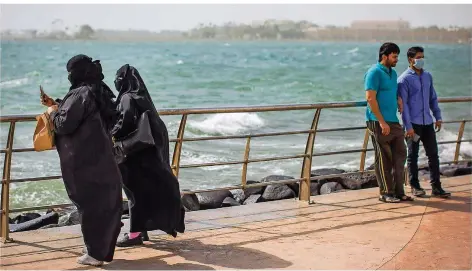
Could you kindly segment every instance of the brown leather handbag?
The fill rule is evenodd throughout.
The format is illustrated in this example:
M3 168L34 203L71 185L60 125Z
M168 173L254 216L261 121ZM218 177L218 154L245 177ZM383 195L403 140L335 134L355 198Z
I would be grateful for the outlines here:
M54 143L54 130L51 123L50 119L50 115L46 112L37 116L36 117L37 122L33 137L33 142L34 150L39 152L40 151L50 150L54 148L55 144Z

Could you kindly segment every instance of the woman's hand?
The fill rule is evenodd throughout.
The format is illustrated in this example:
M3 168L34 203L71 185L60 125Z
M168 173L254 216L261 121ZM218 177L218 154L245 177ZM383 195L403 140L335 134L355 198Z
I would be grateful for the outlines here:
M57 103L51 98L47 96L48 97L46 97L42 99L41 100L42 105L49 107L54 106L52 105L57 105Z
M41 90L40 101L42 105L49 107L54 106L52 105L57 105L57 103L43 91L42 87L40 88Z
M50 114L55 111L57 111L58 107L57 105L53 105L49 107L48 106L47 113Z

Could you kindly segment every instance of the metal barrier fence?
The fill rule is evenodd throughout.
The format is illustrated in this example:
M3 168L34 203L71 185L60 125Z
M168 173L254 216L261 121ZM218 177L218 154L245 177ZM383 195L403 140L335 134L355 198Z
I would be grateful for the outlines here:
M366 102L343 102L287 105L259 106L215 108L173 109L166 109L158 111L160 115L182 115L176 139L169 140L175 142L172 163L172 170L177 177L181 168L190 168L229 165L242 165L241 176L241 185L228 187L182 192L188 194L212 191L266 186L272 184L287 184L300 182L299 200L309 202L310 198L310 182L314 180L334 178L346 175L372 173L372 171L365 171L365 160L367 151L372 151L372 148L367 148L370 136L365 126L348 127L329 129L318 129L321 110L326 109L362 107L366 107ZM185 138L184 134L188 116L200 114L235 113L282 111L294 111L296 110L315 110L313 118L309 129L303 130L228 136L214 136ZM10 183L32 182L58 179L62 176L53 176L11 179L11 161L14 153L25 152L34 152L34 148L13 148L15 124L19 122L36 122L35 115L12 115L10 116L0 116L0 123L10 123L9 130L5 149L0 149L0 153L5 154L2 180L1 203L0 237L2 242L9 240L9 217L10 213L66 207L73 204L61 204L13 209L9 209ZM226 140L229 139L246 139L246 144L243 160L224 162L180 165L181 152L183 143L191 141ZM308 134L304 154L254 159L249 159L251 138L291 135ZM262 162L292 159L303 158L300 178L247 185L246 181L248 164ZM350 130L365 130L363 147L359 149L330 152L314 153L314 144L317 133L344 131ZM312 157L342 154L361 153L359 172L353 173L348 173L311 177ZM472 119L455 120L443 121L444 124L455 123L460 123L457 140L437 142L440 144L456 144L456 148L453 161L442 162L442 164L458 163L460 150L461 142L472 142L472 140L462 140L465 124L472 121ZM439 99L440 103L472 102L472 97L448 97Z

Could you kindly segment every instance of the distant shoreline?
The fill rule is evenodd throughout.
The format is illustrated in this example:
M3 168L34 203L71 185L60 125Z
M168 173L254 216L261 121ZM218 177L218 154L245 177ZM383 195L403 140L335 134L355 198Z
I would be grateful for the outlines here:
M347 39L343 40L333 39L199 39L177 38L148 38L150 39L142 38L138 39L122 38L107 38L85 39L65 39L43 38L21 38L1 37L0 42L33 42L37 41L46 42L103 42L118 43L122 42L129 43L150 43L155 42L155 43L178 42L184 43L189 42L211 43L215 42L228 43L240 43L263 42L276 42L299 43L316 43L320 42L337 43L380 43L388 41L397 43L420 44L440 44L463 45L470 45L472 41L460 42L431 40L427 41L415 40L380 39L368 40L351 40Z

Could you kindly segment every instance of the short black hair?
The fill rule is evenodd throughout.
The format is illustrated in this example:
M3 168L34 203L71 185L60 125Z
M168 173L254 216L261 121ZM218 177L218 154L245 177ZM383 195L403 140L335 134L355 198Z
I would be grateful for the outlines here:
M407 53L407 57L409 58L413 58L415 57L417 53L424 53L424 48L419 46L414 46L416 47L412 47L408 49Z
M382 56L385 55L387 56L393 53L401 54L400 53L400 49L398 45L394 43L390 42L386 42L380 47L379 52L379 63L382 59Z

